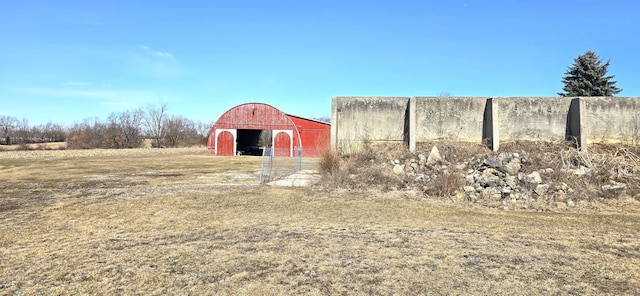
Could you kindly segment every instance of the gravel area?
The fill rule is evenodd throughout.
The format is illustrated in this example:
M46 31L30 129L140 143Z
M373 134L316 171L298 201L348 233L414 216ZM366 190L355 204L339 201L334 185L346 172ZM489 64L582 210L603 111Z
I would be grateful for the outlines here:
M152 148L122 149L98 149L76 150L40 150L18 151L0 151L0 159L53 159L62 158L85 157L116 156L135 156L158 155L173 155L199 153L208 153L207 147L187 147L185 148L168 148L164 149Z

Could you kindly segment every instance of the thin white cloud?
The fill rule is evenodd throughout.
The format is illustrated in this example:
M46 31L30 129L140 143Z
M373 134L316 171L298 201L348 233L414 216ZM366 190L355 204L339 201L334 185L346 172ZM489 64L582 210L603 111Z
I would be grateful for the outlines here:
M170 77L175 77L184 74L184 70L180 62L172 53L165 51L161 51L155 50L145 45L139 45L140 49L142 49L142 53L139 52L133 55L131 60L132 64L137 71L145 75L156 77L161 77L165 78Z
M144 52L152 56L169 59L175 59L175 57L169 52L164 51L160 51L154 50L147 46L143 45L139 46L142 48Z

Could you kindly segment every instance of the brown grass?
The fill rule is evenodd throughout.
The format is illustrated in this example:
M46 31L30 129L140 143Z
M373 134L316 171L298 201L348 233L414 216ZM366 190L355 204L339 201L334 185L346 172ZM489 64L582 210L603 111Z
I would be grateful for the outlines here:
M0 151L13 151L36 150L62 150L67 149L67 142L49 142L47 143L36 143L26 144L4 145L0 145Z
M186 294L283 295L301 294L412 295L541 295L555 294L590 295L638 295L640 291L640 207L634 200L586 213L547 213L502 211L477 207L465 207L440 200L423 199L396 192L334 190L330 194L320 190L280 188L256 186L259 159L250 157L209 157L206 152L171 155L72 157L49 159L0 159L0 268L0 294L19 295L141 294L146 295Z

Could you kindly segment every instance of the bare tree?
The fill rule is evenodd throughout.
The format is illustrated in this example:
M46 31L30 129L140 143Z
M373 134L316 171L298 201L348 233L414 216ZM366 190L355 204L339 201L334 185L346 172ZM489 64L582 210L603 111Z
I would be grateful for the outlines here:
M201 138L194 122L186 118L179 116L172 116L166 118L164 126L165 126L165 144L170 147L186 146L190 146L195 145L201 142Z
M2 115L1 117L0 115L0 131L1 133L0 144L4 144L7 145L11 144L11 139L14 129L18 122L18 120L14 117L6 115Z
M19 144L25 144L31 142L31 136L32 132L27 119L23 118L21 121L17 121L15 128L14 134L14 138L16 138L16 141L12 141Z
M87 118L81 123L76 123L69 128L69 134L67 144L69 148L74 149L106 148L110 147L107 141L105 144L105 140L107 133L107 126L97 118Z
M43 124L36 126L31 127L31 134L30 136L33 142L62 142L66 140L67 136L67 128L60 124L51 122L46 123L48 124Z
M141 147L143 143L142 131L142 123L144 116L142 109L136 109L136 110L110 114L107 120L107 135L110 148L136 148Z
M159 107L154 105L149 105L147 108L147 113L144 122L146 129L147 135L152 138L154 142L153 145L156 147L161 147L164 145L163 141L165 130L164 126L166 113L168 107L167 103L161 102Z
M198 132L198 135L203 138L206 143L206 139L208 138L213 126L215 125L215 122L205 123L200 121L196 121L194 124Z

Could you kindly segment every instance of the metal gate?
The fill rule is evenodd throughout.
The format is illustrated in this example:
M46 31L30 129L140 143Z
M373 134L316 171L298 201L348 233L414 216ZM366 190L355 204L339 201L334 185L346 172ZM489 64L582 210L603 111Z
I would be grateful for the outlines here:
M263 153L261 162L260 179L260 183L263 184L283 178L299 171L302 169L302 148L294 148L293 151L294 157L275 157L274 153L277 151L272 147L263 147Z

